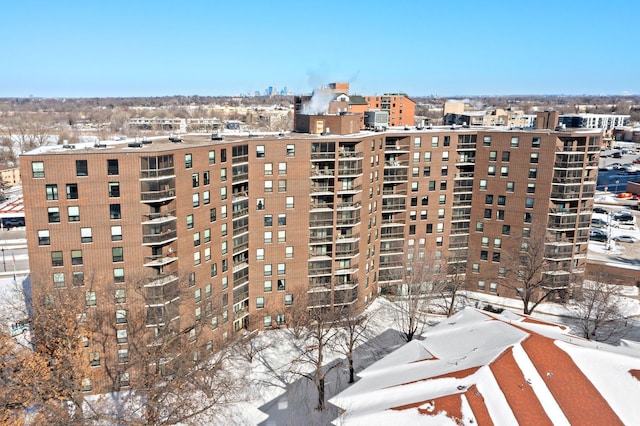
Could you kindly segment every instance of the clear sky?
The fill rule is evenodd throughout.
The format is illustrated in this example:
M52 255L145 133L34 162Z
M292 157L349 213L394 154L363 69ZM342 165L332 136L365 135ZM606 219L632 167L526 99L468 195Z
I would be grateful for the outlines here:
M0 97L80 97L248 94L272 86L299 94L309 94L315 87L340 80L351 83L351 92L369 95L404 91L410 96L506 95L513 94L640 94L640 37L637 25L640 14L640 1L634 0L441 1L421 0L327 0L320 2L301 0L104 0L0 0Z

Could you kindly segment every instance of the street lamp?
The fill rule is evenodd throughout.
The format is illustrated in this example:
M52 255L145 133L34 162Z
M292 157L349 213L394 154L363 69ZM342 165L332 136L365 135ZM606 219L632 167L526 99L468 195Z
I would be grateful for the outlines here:
M615 182L616 186L615 187L615 192L617 195L618 189L619 179L616 179Z
M6 268L5 255L5 249L3 246L0 250L2 251L2 255L3 267L4 272L6 272Z

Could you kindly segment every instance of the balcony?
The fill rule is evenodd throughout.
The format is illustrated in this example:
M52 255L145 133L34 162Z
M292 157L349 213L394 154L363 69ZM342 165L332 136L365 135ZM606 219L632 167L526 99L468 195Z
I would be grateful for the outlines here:
M158 169L141 170L140 175L141 180L162 178L162 179L170 177L175 177L175 172L173 167L168 167L170 168Z
M344 216L338 216L336 224L338 226L352 226L361 222L361 219L359 215L357 215L352 217Z
M352 242L359 240L360 236L359 233L355 233L357 234L338 234L336 241L341 243Z
M159 233L143 235L143 245L148 246L159 245L163 245L171 242L177 239L177 230L168 230Z
M166 189L162 190L144 192L141 192L141 202L150 202L155 203L168 201L176 198L175 193L175 189Z
M339 167L338 170L338 176L342 177L349 176L357 176L362 174L362 168L361 166L359 167Z
M344 201L339 203L338 203L337 207L339 210L342 209L357 209L361 207L361 202L359 201Z
M328 243L333 242L333 235L331 234L311 234L309 238L311 244L312 243Z
M313 210L327 210L325 209L333 210L334 203L324 202L314 202L312 201L310 205L310 209Z
M142 266L149 267L161 267L169 264L179 259L175 253L169 253L167 254L155 255L149 256L145 256L145 262Z
M360 185L344 185L338 189L338 193L339 195L346 194L350 194L357 193L362 191L362 186Z
M160 225L169 222L177 220L175 214L175 210L170 211L144 214L142 216L142 225Z
M331 168L312 168L310 172L310 176L313 178L321 178L334 177L335 175L335 169Z

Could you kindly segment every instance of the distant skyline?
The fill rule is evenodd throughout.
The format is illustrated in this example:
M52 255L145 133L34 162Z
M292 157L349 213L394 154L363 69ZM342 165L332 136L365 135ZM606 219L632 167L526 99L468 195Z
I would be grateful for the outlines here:
M228 1L112 0L107 2L28 0L1 2L0 44L4 62L0 70L0 97L113 97L191 95L212 96L251 94L271 86L297 94L310 94L314 88L333 82L350 82L351 93L366 95L403 92L411 96L548 95L640 95L640 36L633 22L640 14L640 2L624 0L549 1L523 2L500 1L482 2L462 0L452 4L415 0L389 2L328 0L321 3L281 1Z

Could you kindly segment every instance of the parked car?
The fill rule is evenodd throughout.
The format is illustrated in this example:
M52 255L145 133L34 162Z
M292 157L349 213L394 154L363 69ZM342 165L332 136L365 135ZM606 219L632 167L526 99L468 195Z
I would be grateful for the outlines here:
M630 235L619 235L613 238L614 241L618 242L631 243L635 243L637 239L634 237Z
M595 241L602 242L606 242L607 240L607 234L599 230L592 230L590 233L590 240Z
M604 228L608 226L608 225L607 221L597 218L592 218L591 221L591 226L597 228Z
M625 211L621 211L614 213L612 216L613 219L619 222L634 222L635 218L633 214L629 212Z
M608 210L605 209L600 207L595 207L593 210L594 213L607 214L609 213Z

